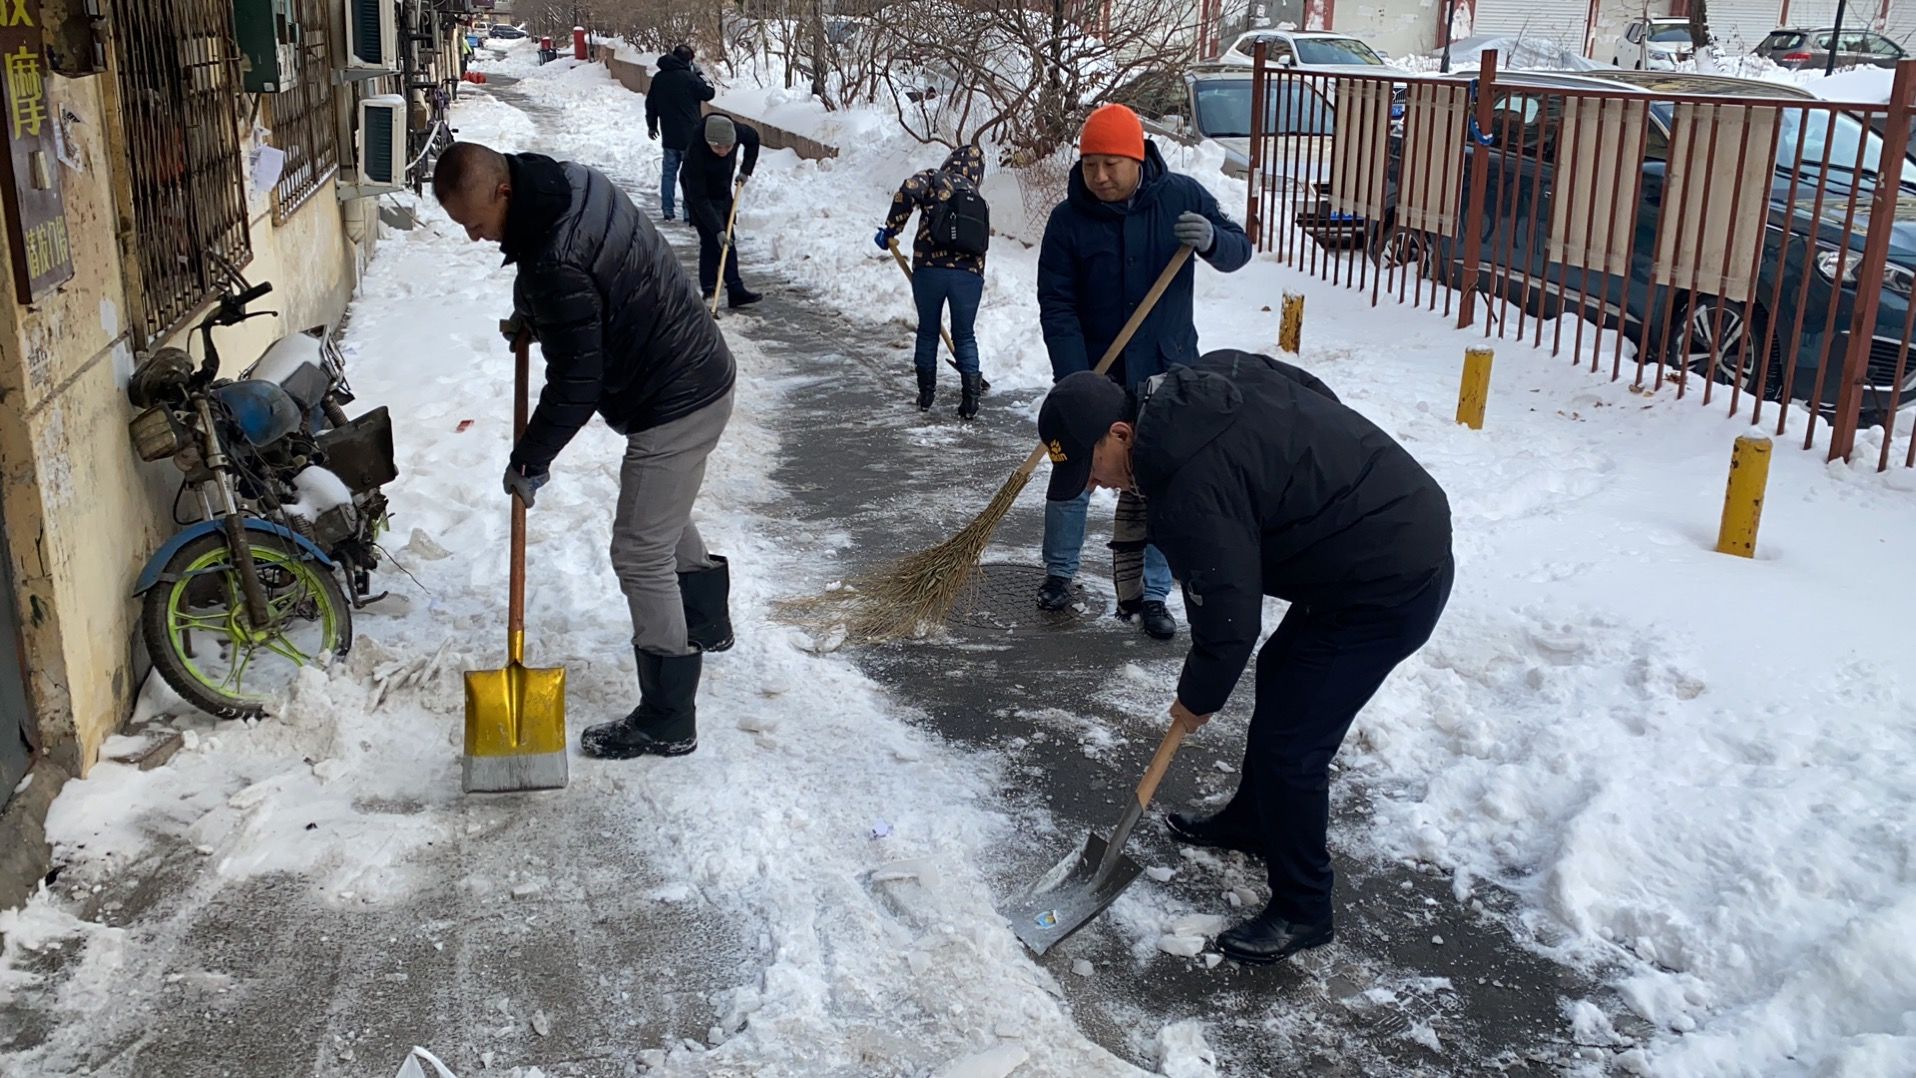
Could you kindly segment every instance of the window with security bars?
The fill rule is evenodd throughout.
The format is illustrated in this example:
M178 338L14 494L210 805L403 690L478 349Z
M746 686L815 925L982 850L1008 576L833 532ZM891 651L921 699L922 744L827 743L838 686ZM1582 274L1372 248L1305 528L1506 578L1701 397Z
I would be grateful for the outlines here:
M270 95L272 143L287 154L283 170L274 190L274 224L284 222L332 177L338 168L338 134L335 111L328 12L325 0L298 0L298 16L301 35L298 53L297 83L293 90Z
M239 134L237 64L231 0L119 0L112 6L119 57L119 86L132 194L142 347L167 334L220 289L225 280L222 264L237 267L251 260Z

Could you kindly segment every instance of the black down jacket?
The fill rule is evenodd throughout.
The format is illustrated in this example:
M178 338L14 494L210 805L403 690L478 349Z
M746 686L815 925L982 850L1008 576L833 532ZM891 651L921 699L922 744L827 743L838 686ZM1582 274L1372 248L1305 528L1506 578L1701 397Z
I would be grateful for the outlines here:
M958 183L965 183L975 190L983 181L986 166L983 151L975 145L966 145L952 151L938 169L925 170L908 177L894 195L884 228L893 235L901 232L915 208L921 217L913 245L913 268L948 268L983 274L986 256L941 248L933 242L930 219L938 206L952 197Z
M1447 562L1451 553L1451 511L1444 491L1402 446L1360 414L1342 404L1322 382L1294 366L1247 352L1219 349L1140 387L1141 400L1132 463L1138 490L1147 500L1148 534L1185 588L1192 643L1180 682L1177 698L1199 715L1223 707L1260 636L1263 598L1279 597L1315 610L1394 605L1415 595Z
M734 120L737 141L725 155L714 154L700 132L685 153L680 172L680 183L688 218L699 229L712 234L722 233L731 207L735 168L742 177L752 177L760 153L761 139L757 129L741 121Z
M509 155L511 194L503 250L508 264L518 264L513 304L540 344L546 363L546 383L510 462L534 472L544 470L596 411L619 434L649 429L683 417L720 399L734 383L734 361L695 285L668 244L619 187L595 169L534 154Z
M649 133L659 135L663 146L675 150L685 150L696 135L702 119L701 103L714 100L716 89L694 69L689 61L668 53L661 57L645 98L645 112Z

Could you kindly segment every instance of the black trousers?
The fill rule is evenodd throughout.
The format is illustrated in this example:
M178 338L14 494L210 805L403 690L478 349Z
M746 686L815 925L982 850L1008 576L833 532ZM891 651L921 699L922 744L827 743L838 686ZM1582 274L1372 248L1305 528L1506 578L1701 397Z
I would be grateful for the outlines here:
M1238 791L1223 811L1228 827L1260 842L1265 849L1273 912L1295 923L1318 923L1331 918L1334 875L1327 844L1329 813L1329 766L1355 717L1397 665L1427 643L1447 603L1454 577L1454 564L1450 560L1420 593L1397 606L1324 610L1292 606L1257 658L1256 697Z
M709 295L714 292L719 277L718 264L725 237L725 224L731 209L730 199L722 200L703 200L695 207L688 203L688 210L699 237L699 281L702 294ZM726 258L724 277L728 292L743 290L744 286L738 270L738 252L735 245Z

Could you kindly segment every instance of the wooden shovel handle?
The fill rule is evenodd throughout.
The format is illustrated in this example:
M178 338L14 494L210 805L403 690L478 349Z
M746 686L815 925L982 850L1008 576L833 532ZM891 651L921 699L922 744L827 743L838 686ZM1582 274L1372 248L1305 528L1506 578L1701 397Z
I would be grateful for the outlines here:
M1172 281L1188 260L1194 249L1188 245L1180 245L1179 249L1168 262L1145 297L1124 325L1094 370L1101 376L1107 372L1167 289ZM1041 443L1027 459L1018 471L1028 480L1047 455L1046 447Z
M1136 789L1136 798L1140 810L1147 808L1155 793L1156 789L1172 761L1189 729L1183 720L1174 719L1159 745L1150 764Z
M509 660L514 663L523 662L527 513L524 501L516 495L510 498L512 512L510 539L508 642ZM524 433L528 422L529 404L529 357L530 335L522 330L514 343L515 375L513 429L515 446Z

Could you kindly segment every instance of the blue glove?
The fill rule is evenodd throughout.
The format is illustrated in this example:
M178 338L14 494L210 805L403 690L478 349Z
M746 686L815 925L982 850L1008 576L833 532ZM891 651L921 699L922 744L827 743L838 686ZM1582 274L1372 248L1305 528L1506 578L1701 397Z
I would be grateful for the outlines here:
M889 250L891 240L893 235L888 229L880 227L874 235L874 241L876 246L882 250Z
M1191 247L1199 254L1208 253L1212 248L1214 241L1214 228L1210 221L1202 215L1194 212L1187 211L1181 213L1174 224L1173 233L1179 243Z
M508 496L517 496L529 510L535 503L536 491L549 481L549 472L544 470L532 472L522 466L508 465L503 478L503 487Z

